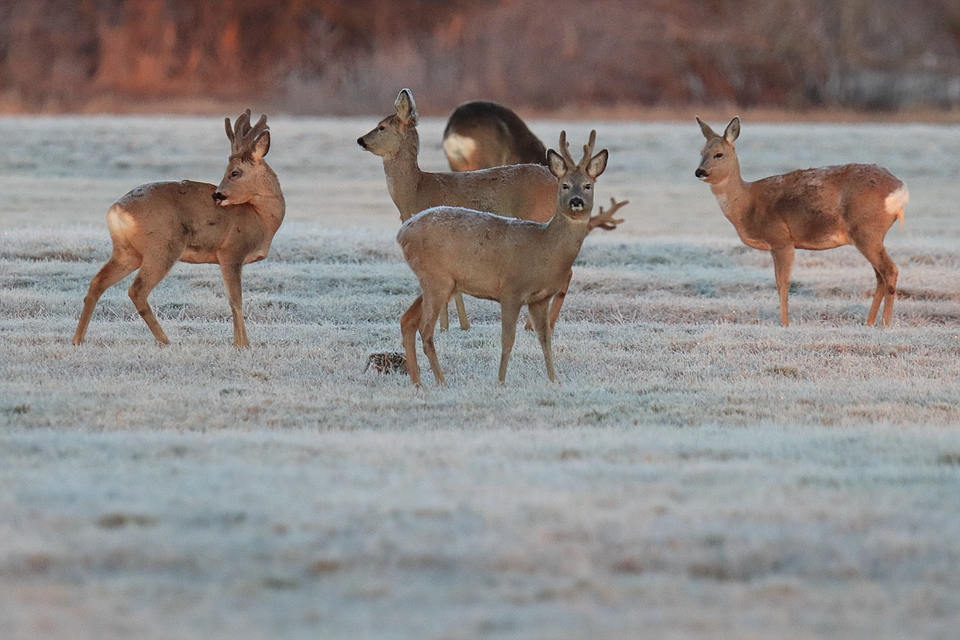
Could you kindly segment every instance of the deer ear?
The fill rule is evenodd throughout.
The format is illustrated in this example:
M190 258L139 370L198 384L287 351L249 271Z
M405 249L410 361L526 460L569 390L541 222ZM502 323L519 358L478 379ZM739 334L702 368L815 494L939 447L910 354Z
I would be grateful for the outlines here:
M709 125L704 122L698 117L696 117L696 120L699 125L702 132L705 138L709 140L720 137Z
M727 143L732 145L734 141L738 138L741 129L739 117L735 116L726 127L723 138Z
M270 135L269 131L265 131L258 136L254 143L251 156L254 161L260 161L268 153L270 146Z
M395 103L396 113L402 123L416 125L418 115L415 101L409 89L405 88L400 91Z
M567 173L567 166L564 158L553 149L549 149L547 152L547 160L548 166L551 172L555 177L560 178Z
M608 159L608 149L604 149L594 156L587 165L586 173L594 180L602 174L606 167Z

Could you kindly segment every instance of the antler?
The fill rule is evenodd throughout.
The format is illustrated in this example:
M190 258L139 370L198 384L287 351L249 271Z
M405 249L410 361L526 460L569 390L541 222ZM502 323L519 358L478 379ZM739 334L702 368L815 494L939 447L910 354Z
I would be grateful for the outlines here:
M566 133L563 129L560 134L560 152L568 168L572 168L577 166L570 153L569 145L566 139Z
M624 222L624 218L612 218L613 214L623 206L629 203L629 201L616 202L614 198L611 198L611 205L609 210L605 212L601 205L598 215L594 216L589 219L589 229L591 230L597 227L607 230L612 230L616 228L618 224Z
M591 130L588 142L584 147L584 154L583 158L577 166L579 168L585 168L591 159L593 154L593 150L596 138L596 130Z
M253 145L256 140L264 131L268 130L266 123L267 118L266 114L262 114L256 125L250 126L251 111L248 109L237 118L231 130L230 118L225 118L225 127L227 136L231 143L231 150L233 155L243 156L251 152Z

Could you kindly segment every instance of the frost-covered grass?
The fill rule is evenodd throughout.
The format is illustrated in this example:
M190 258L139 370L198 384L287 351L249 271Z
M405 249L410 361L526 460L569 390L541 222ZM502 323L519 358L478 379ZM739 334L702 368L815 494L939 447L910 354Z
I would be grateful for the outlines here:
M400 350L398 319L418 290L392 239L397 225L376 158L348 146L371 122L277 119L271 155L292 207L269 259L244 269L244 303L252 349L235 351L224 289L216 266L178 264L150 298L173 345L159 348L119 284L102 297L83 347L69 345L88 281L110 253L102 216L111 200L143 180L186 177L218 181L225 144L217 119L0 119L0 132L35 152L72 140L45 164L27 153L0 155L0 226L0 638L260 638L264 637L529 638L951 638L960 624L960 225L953 211L952 151L960 136L954 128L757 127L753 152L772 159L800 148L794 166L812 165L797 142L812 135L834 156L872 150L911 185L906 230L892 229L887 244L902 273L892 328L863 326L875 280L867 262L853 249L798 253L791 303L792 327L780 328L770 257L741 245L704 186L693 180L700 131L672 125L604 125L612 162L600 195L632 198L626 228L587 239L554 339L560 385L548 384L534 334L520 331L505 386L496 383L500 325L496 304L467 299L474 329L440 334L437 348L451 386L438 389L427 369L419 392L402 376L363 372L369 353ZM425 161L440 169L437 145L425 144ZM442 123L427 121L424 139L438 141ZM169 153L185 159L165 168Z

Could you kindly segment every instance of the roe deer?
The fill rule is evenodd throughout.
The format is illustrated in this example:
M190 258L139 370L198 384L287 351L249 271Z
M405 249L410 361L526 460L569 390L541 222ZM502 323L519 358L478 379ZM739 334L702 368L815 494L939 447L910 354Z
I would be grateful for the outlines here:
M401 319L401 330L409 376L415 385L420 385L420 372L416 355L416 332L420 333L425 353L438 383L445 384L433 341L434 329L441 309L457 290L476 297L499 301L501 306L502 348L499 371L499 382L504 382L509 358L514 342L518 316L522 306L527 305L543 351L548 378L555 381L548 306L552 297L567 286L572 265L589 230L595 180L605 169L608 157L607 149L592 156L596 131L584 148L584 157L578 164L571 158L564 131L560 137L561 156L551 149L548 153L549 169L558 181L554 216L547 222L514 219L460 207L441 206L425 210L402 224L397 238L405 258L419 280L422 291Z
M443 148L452 171L472 171L497 166L517 164L546 164L546 148L540 139L534 135L519 116L510 109L494 102L481 101L463 103L451 113L443 133Z
M400 212L401 221L406 221L423 210L442 205L468 208L509 217L545 222L552 218L556 207L557 180L546 166L529 164L502 166L479 171L434 173L422 171L418 164L419 140L417 129L418 115L415 102L409 89L402 89L395 102L396 113L385 118L372 130L358 139L358 145L382 158L389 194ZM590 219L589 228L599 227L611 230L624 220L611 217L624 201ZM461 329L468 330L469 324L459 291L455 297ZM550 313L551 324L555 323L564 299L561 295L554 303ZM447 329L445 304L441 316L441 330Z
M133 189L112 205L107 214L107 224L113 243L112 256L91 281L73 341L76 346L83 342L95 305L105 290L135 270L139 271L129 290L130 297L156 339L163 344L170 344L147 300L152 289L162 280L177 261L219 264L228 293L233 320L234 347L248 347L242 310L241 269L244 264L264 259L285 214L285 203L276 174L263 159L270 147L270 135L265 115L252 127L248 110L237 118L232 130L229 117L225 119L226 134L231 143L231 153L223 180L217 185L190 181L149 183Z
M742 241L750 247L770 251L773 257L776 285L779 294L781 324L788 327L788 294L795 249L824 250L852 243L874 267L877 285L867 320L867 325L873 325L882 301L884 305L882 324L890 325L897 281L898 269L882 245L885 235L896 219L903 226L905 208L909 195L904 183L885 169L875 165L851 164L795 171L750 182L742 180L734 143L740 132L740 119L734 116L721 137L697 117L697 121L706 140L695 176L709 184L724 214L734 225Z

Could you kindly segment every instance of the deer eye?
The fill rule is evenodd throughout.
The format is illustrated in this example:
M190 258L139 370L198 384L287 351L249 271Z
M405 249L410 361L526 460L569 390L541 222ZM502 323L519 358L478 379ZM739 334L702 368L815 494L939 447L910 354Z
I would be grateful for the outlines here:
M232 178L236 178L240 176L242 172L236 169L231 172L230 177Z
M562 189L565 190L569 190L570 188L570 184L568 183L563 183L562 185Z
M590 190L592 187L592 185L590 184L585 184L584 187L585 190Z
M378 131L383 131L387 128L383 125L381 125L378 127Z
M723 153L716 153L714 156L714 158L719 158L723 157Z

